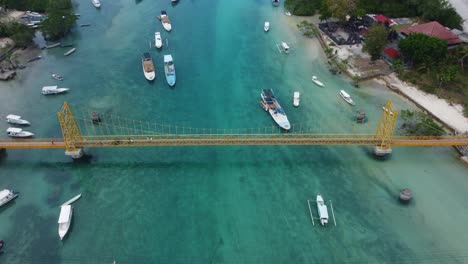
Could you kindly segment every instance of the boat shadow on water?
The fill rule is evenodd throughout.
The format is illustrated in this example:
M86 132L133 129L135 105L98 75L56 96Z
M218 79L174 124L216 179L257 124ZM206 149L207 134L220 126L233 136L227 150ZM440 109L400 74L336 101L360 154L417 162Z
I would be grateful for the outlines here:
M1 214L5 211L9 209L7 208L13 207L16 203L16 199L20 197L18 195L18 197L1 206L0 209L0 214Z

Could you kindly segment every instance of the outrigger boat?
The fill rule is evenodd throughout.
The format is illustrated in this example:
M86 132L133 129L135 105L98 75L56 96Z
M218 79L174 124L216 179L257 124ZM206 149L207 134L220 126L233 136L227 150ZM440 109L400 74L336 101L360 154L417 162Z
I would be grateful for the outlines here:
M60 206L72 205L71 204L79 199L80 199L81 195L82 194L79 194L77 195Z
M155 47L157 48L161 48L162 46L162 40L160 32L155 32Z
M271 89L263 89L261 93L262 102L261 104L264 108L265 111L268 111L276 123L282 128L288 131L291 127L288 119L282 107L281 106L277 101Z
M328 213L327 206L325 205L323 197L322 198L321 194L318 194L316 198L317 208L320 220L320 223L324 226L326 226L328 223Z

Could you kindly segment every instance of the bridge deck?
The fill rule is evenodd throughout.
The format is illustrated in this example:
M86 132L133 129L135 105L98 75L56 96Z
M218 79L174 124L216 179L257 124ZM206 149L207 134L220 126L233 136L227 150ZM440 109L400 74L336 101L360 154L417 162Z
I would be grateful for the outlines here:
M315 134L197 134L175 135L169 134L167 135L149 135L93 137L83 137L83 140L75 142L76 147L131 147L154 146L196 146L251 145L367 145L372 146L381 143L380 139L375 139L373 135L333 135L325 134L321 135ZM393 138L391 146L459 146L468 145L468 136L441 136L437 137L405 136L397 136ZM5 139L0 139L0 148L18 149L47 148L65 148L65 144L62 138L34 139Z

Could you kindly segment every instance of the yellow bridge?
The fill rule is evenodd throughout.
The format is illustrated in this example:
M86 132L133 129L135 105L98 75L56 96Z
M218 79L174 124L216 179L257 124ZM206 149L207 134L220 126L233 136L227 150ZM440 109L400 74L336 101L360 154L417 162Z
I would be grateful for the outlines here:
M233 130L185 128L174 129L161 127L157 129L148 123L131 121L127 119L113 116L107 117L101 122L93 123L88 115L74 117L69 105L66 101L58 113L63 138L11 139L0 139L0 148L12 149L53 148L65 149L67 155L78 158L83 154L82 149L86 147L131 147L154 146L211 146L234 145L363 145L374 146L376 155L383 155L391 153L391 146L468 146L468 136L464 135L456 136L394 136L395 126L398 113L393 107L390 100L383 109L382 116L374 134L333 134L313 133L307 128L298 128L289 133L284 133L276 128L267 129ZM76 119L82 122L88 134L83 135Z

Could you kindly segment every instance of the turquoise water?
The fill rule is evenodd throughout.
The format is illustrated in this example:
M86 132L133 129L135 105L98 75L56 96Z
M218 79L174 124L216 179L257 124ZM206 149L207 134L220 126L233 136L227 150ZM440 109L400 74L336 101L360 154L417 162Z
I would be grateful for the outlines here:
M90 160L75 163L60 150L10 150L0 160L0 186L21 191L20 197L0 210L0 238L7 242L0 263L112 263L114 258L119 263L400 263L466 263L468 236L465 226L468 217L466 189L468 185L467 170L451 148L395 148L393 155L385 160L375 160L367 147L308 147L296 146L234 147L189 147L89 149ZM92 27L78 28L62 42L75 43L77 51L69 57L63 57L66 48L41 51L44 59L29 64L15 82L1 83L0 114L18 113L32 122L31 130L39 137L57 137L61 135L56 114L64 100L81 107L141 120L188 127L224 129L274 127L273 121L258 105L260 89L268 87L273 88L292 123L309 123L333 130L346 130L341 120L351 119L354 111L337 96L340 89L346 89L369 116L368 128L371 132L387 99L391 99L399 110L413 107L383 87L370 83L358 89L352 87L346 79L328 74L325 58L315 40L304 39L294 27L300 19L283 16L283 8L273 8L269 1L183 1L174 7L167 1L121 1L102 1L102 10L97 10L87 1L81 1L76 10L82 15L78 23L91 23ZM325 228L311 224L306 201L319 192L332 201L338 225ZM170 44L161 51L151 50L157 73L156 82L149 83L143 78L140 59L157 29ZM73 224L66 241L60 242L57 232L58 206L78 193L83 197L74 204ZM55 72L65 77L64 86L72 89L66 96L45 97L40 94L41 86L55 84L48 72ZM165 83L162 66L163 54L173 54L177 72L177 85L173 90ZM400 188L411 187L416 197L408 206L401 206L396 198ZM166 9L172 20L173 32L165 33L156 18L160 11ZM280 41L290 42L293 50L289 55L279 54L275 46ZM326 84L326 88L319 88L310 81L310 75L318 75ZM301 91L301 107L292 107L292 92ZM265 35L262 24L267 19L271 24L271 31ZM0 130L9 126L2 123Z

